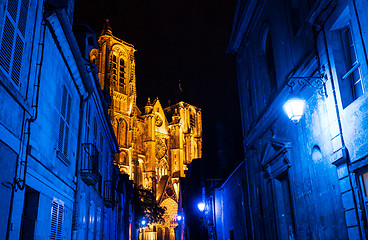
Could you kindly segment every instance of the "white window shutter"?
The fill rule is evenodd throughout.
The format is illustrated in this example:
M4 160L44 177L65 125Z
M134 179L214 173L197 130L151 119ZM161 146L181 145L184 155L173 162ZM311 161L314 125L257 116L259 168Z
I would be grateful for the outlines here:
M61 240L62 238L62 234L64 215L64 202L59 199L55 198L54 198L52 202L51 217L51 222L50 239L55 240Z

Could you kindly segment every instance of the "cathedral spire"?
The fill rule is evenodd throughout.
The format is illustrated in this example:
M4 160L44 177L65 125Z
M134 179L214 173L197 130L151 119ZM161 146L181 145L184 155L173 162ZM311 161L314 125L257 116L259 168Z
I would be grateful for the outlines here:
M110 25L109 19L106 19L106 21L102 31L101 35L112 35L112 29Z

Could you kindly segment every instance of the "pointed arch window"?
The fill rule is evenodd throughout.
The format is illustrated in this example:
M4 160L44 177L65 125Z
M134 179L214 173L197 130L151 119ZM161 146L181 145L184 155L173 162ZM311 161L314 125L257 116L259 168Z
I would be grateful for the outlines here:
M126 122L122 119L119 119L118 122L117 132L117 136L120 148L121 147L126 146L126 138L127 138L126 134L127 130L127 126Z
M112 58L111 71L113 80L114 80L118 79L116 78L117 72L117 56L114 54L113 53Z
M125 93L126 89L125 80L125 62L123 58L120 58L119 61L119 89L120 87L119 91L123 93Z

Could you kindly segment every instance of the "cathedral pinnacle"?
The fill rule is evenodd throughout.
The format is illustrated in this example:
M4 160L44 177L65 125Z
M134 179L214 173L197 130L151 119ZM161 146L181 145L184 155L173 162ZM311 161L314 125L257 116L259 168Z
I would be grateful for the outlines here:
M145 113L148 114L150 113L153 108L152 103L151 102L149 97L146 105L145 108Z
M109 19L106 19L106 22L103 28L101 35L112 35L112 29L109 22Z

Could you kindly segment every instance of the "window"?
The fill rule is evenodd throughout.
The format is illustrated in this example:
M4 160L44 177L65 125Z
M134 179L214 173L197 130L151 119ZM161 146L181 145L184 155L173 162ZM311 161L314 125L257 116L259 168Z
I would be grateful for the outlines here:
M60 110L59 134L58 139L58 151L64 155L64 157L67 157L68 152L69 138L70 122L71 116L70 118L71 112L71 98L70 94L65 86L63 86L62 99Z
M88 45L93 46L94 46L94 43L93 38L94 37L90 36L87 38L88 44Z
M63 239L62 236L63 223L64 209L64 202L56 198L54 198L52 202L51 217L51 222L50 239L55 240L59 240Z
M360 200L364 202L361 203L361 205L364 210L366 218L367 218L368 214L368 171L367 169L361 174L356 176L359 176L360 190L360 196L361 194Z
M196 118L195 120L195 115L191 110L190 113L190 127L193 128L195 127L196 120L195 122Z
M291 21L292 29L295 36L301 26L302 18L302 12L300 11L301 5L301 3L297 0L289 0L289 8L291 19Z
M119 83L120 87L123 87L124 89L123 91L125 91L125 76L124 77L125 73L125 63L123 59L124 58L120 58L119 67Z
M266 47L265 45L266 53L265 51L266 57L267 70L269 81L271 91L272 90L276 88L276 73L275 69L274 56L272 43L271 34L269 33L267 34L266 43Z
M27 186L26 185L23 211L21 225L21 230L20 239L22 240L33 239L37 221L39 202L39 192Z
M344 53L344 57L345 73L342 77L342 81L348 81L350 85L350 89L352 98L354 100L360 97L363 93L362 81L361 80L360 65L357 58L355 46L353 38L351 29L349 25L348 25L340 31L341 44L343 48Z
M362 186L363 192L364 197L368 197L368 172L365 172L365 173L361 175Z
M90 127L90 104L88 101L86 104L86 118L85 133L85 143L89 143L89 139Z
M117 70L117 59L116 55L112 55L112 64L111 69L112 67L111 71L112 69L112 76L113 80L116 80Z
M29 0L9 0L6 9L5 14L5 18L1 40L0 53L0 65L5 74L10 78L15 85L19 86L20 76L21 78L22 63L25 44L26 31L28 10L29 10Z
M362 51L361 46L359 43L360 38L357 36L361 33L354 28L354 24L351 24L352 16L350 13L349 7L346 7L332 25L330 29L330 34L326 35L329 37L328 41L329 45L332 50L333 57L340 93L342 107L345 108L365 93L362 82L362 77L361 60L364 64L364 59L359 59L358 53Z
M235 239L234 234L234 230L230 230L230 240L234 240Z

